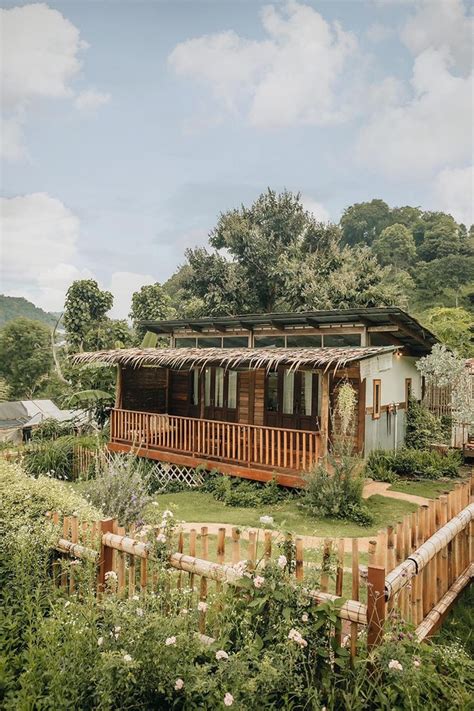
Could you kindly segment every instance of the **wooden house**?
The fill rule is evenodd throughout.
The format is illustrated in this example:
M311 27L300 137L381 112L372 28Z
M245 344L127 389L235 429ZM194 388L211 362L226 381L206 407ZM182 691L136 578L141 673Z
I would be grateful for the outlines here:
M362 454L376 448L396 448L404 439L406 405L410 394L421 399L421 379L415 364L417 358L430 352L437 338L401 309L391 307L199 318L182 320L144 322L147 329L167 339L168 347L123 349L79 354L74 358L77 363L101 362L118 367L116 402L111 418L110 450L126 452L133 449L143 456L184 466L202 465L206 468L268 482L275 474L281 485L296 486L301 484L301 473L311 467L331 446L332 416L338 383L349 381L357 392L357 412L354 437L354 450Z

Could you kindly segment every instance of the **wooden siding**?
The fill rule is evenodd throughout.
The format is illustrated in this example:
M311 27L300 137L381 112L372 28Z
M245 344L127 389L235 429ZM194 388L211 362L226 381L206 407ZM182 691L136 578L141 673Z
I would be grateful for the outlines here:
M249 401L250 375L251 371L243 371L239 373L239 406L238 410L239 418L239 422L245 424L249 424L250 422L249 416L250 412Z
M254 399L254 424L264 426L265 391L265 369L260 369L255 372Z
M133 410L142 410L160 413L166 412L167 371L163 368L145 367L139 369L127 368L123 368L121 379L121 404L124 409Z

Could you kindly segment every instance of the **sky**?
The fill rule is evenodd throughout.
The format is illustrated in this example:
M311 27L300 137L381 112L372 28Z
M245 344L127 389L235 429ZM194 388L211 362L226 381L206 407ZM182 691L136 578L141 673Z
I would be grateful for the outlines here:
M472 223L473 165L472 2L460 0L290 0L269 3L253 0L69 0L44 3L0 2L1 40L1 293L25 297L47 310L61 311L66 289L74 279L93 278L115 295L113 317L127 317L132 293L144 284L165 281L185 259L184 249L205 243L220 213L251 202L267 187L301 192L304 205L323 221L338 221L345 206L379 197L393 206L406 204L450 212L459 222Z

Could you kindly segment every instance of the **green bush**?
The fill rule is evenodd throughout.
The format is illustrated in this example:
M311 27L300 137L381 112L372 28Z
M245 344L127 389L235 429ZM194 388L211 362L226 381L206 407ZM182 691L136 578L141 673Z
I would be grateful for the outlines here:
M216 472L211 472L205 475L205 477L201 490L211 493L216 500L222 501L226 506L248 508L276 504L290 497L295 496L295 493L278 485L275 479L267 483L263 484L220 474Z
M95 436L89 436L77 437L70 435L66 435L55 439L38 441L24 447L23 452L23 463L25 468L28 473L34 476L45 475L47 474L55 478L66 480L72 479L74 452L75 447L80 446L93 450L98 448L100 443L99 439Z
M18 529L35 521L43 522L47 511L58 511L65 515L71 515L75 512L82 520L98 520L100 516L100 511L92 506L68 485L45 476L35 478L28 476L20 464L11 464L0 460L0 517L7 530Z
M418 449L428 449L432 443L446 443L448 435L448 442L450 434L449 424L445 418L443 422L427 409L423 404L412 398L409 403L406 415L406 425L405 444L407 448Z
M374 479L382 481L394 481L398 477L413 479L437 479L445 477L454 478L459 476L459 469L462 462L462 457L457 451L451 450L445 453L440 453L434 450L424 450L403 448L395 451L376 450L370 453L366 466L366 475Z
M330 456L328 460L330 467L320 464L315 467L306 477L307 485L300 505L315 516L331 517L350 520L364 526L370 525L373 521L373 517L364 502L362 497L364 478L360 472L360 459L351 457L337 457Z
M38 426L32 429L32 436L31 438L33 442L55 439L62 436L70 435L74 435L75 429L75 425L73 421L69 421L61 422L53 418L47 418L41 422Z

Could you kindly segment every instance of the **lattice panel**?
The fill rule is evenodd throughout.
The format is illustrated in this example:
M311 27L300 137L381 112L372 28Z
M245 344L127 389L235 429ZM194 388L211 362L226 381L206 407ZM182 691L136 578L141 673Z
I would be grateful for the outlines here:
M190 488L196 488L202 485L204 481L203 473L191 467L180 466L175 464L163 462L158 462L153 469L153 475L158 485L158 491L165 491L169 484L177 483L188 486Z

